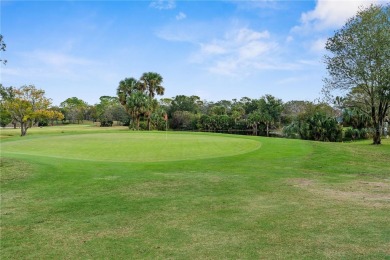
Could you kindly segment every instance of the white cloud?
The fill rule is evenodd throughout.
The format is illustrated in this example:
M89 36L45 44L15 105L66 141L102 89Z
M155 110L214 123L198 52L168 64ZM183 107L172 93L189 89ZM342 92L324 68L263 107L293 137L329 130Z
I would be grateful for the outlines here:
M235 76L236 75L248 75L260 70L273 69L286 69L286 66L278 65L273 59L272 55L277 52L279 47L277 43L271 39L271 35L267 30L263 31L256 31L246 27L241 27L241 28L228 31L225 36L208 42L200 43L200 49L192 57L192 61L202 64L207 64L207 70L212 73Z
M152 7L161 10L165 10L174 9L176 7L175 0L156 0L151 2L150 7Z
M60 67L64 67L72 65L87 65L92 64L92 61L82 58L76 57L62 53L56 52L44 51L36 50L31 53L25 54L25 56L35 60L40 61L45 64L51 66Z
M216 61L214 65L208 68L208 71L212 73L224 75L235 76L236 74L238 64L237 61L233 60L223 60L219 61Z
M371 4L381 2L377 0L342 0L338 1L334 0L318 0L315 9L301 14L301 25L294 27L292 31L305 31L318 30L332 29L337 28L345 24L345 23L349 18L354 16L361 7L366 7Z
M325 46L327 39L325 38L320 38L316 40L311 43L311 45L310 50L314 52L321 53L325 50Z
M224 47L217 43L208 43L204 44L202 43L200 44L201 48L201 52L205 54L216 55L224 54L227 53L228 50Z
M173 23L159 29L156 35L164 40L189 43L197 48L189 56L189 62L198 64L211 73L224 75L239 76L253 75L266 70L294 70L302 68L302 64L297 63L293 60L287 60L282 57L282 54L288 52L282 48L286 44L283 38L281 44L278 43L279 36L274 37L268 30L259 31L249 27L234 20L230 26L225 24L218 26L213 26L214 30L210 30L210 25L205 23ZM288 41L293 40L292 35Z
M181 12L177 15L176 16L176 20L182 20L186 18L187 17L185 13Z
M293 36L288 36L285 41L287 42L285 43L290 43L294 41L294 40Z
M269 32L267 31L258 32L245 27L239 29L233 30L225 34L225 38L214 40L210 43L203 44L201 50L205 55L213 55L228 54L229 56L233 56L237 59L242 60L255 59L264 53L277 46L276 44L269 40L270 36Z
M258 57L265 53L266 53L275 47L275 45L271 43L265 42L256 41L252 41L245 44L241 47L238 49L239 57L242 59L250 59Z
M243 43L247 42L254 41L262 39L267 39L271 36L270 35L268 31L258 32L252 30L247 28L243 28L235 32L234 30L232 33L232 35L229 35L228 38L234 38L232 39L239 43Z
M64 76L69 79L83 78L90 71L92 71L103 66L103 63L96 61L68 54L58 51L35 50L27 53L19 53L19 61L18 70L13 73L23 73L26 77L28 74L30 78L47 78L58 77L58 75ZM8 74L12 74L11 70Z

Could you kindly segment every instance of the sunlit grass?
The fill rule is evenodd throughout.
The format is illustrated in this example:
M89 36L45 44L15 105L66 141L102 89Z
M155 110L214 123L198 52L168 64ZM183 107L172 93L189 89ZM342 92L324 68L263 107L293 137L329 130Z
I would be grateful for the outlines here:
M80 157L95 153L99 156L105 156L96 151L100 145L110 160L127 154L131 157L142 151L135 146L126 146L125 142L132 142L139 136L159 137L150 143L143 137L148 155L159 152L149 150L165 139L165 133L137 133L120 129L103 130L91 127L75 127L66 134L49 129L46 134L31 131L31 135L21 138L16 136L2 140L1 174L1 259L50 258L86 259L173 259L238 259L387 259L390 255L390 218L388 213L390 209L390 139L383 140L384 145L372 146L369 141L345 143L322 143L296 140L183 133L168 133L168 137L182 143L183 147L173 145L164 150L172 159L163 161L133 160L117 162L71 159L73 153ZM210 153L202 158L178 159L186 149L188 142L197 143L201 154ZM53 158L51 140L59 147L72 143L79 151L66 150L66 158ZM111 138L116 145L121 139L125 143L115 149L106 148ZM33 143L42 145L40 156L29 146ZM220 141L228 147L204 149ZM244 149L232 154L231 146ZM227 153L215 155L222 150Z
M1 146L3 153L43 156L55 158L84 160L99 161L124 162L146 162L169 161L200 159L235 155L244 153L260 148L260 142L237 136L231 136L177 133L145 132L135 132L109 133L98 133L78 135L62 135L42 136L28 139L24 138L10 142L4 142Z

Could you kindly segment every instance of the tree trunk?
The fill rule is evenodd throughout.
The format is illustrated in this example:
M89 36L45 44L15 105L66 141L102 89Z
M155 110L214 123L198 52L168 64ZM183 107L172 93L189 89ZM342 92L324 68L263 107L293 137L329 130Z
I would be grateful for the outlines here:
M373 144L376 145L380 145L381 143L381 128L379 123L375 128L376 128L375 131L374 135L373 136Z
M138 115L136 122L136 129L138 132L140 123L140 118Z
M27 122L21 122L21 136L25 136L27 132L28 127Z
M266 129L267 137L269 137L269 125L270 124L266 123Z
M257 123L253 124L253 135L257 136L257 124L255 124Z
M375 129L375 132L373 136L373 143L374 145L378 145L381 144L381 122L380 118L377 117L376 113L376 109L373 105L371 108L371 115Z

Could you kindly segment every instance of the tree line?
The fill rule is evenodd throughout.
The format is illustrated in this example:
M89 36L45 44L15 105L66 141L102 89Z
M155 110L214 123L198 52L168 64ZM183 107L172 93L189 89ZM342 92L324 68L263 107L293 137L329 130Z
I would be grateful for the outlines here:
M100 122L100 126L112 126L114 122L136 130L164 130L168 126L173 130L209 131L270 136L274 135L320 141L340 141L344 138L351 140L372 137L374 144L381 144L381 134L386 131L389 120L390 88L390 5L373 5L361 10L328 40L325 47L329 54L324 57L328 73L323 91L328 102L291 101L284 103L280 99L268 94L257 99L245 98L210 102L195 96L178 95L174 97L157 99L156 96L164 95L163 77L155 72L145 72L139 78L129 77L120 81L116 89L117 97L101 96L99 104L91 105L76 97L65 99L59 107L51 106L51 101L44 96L44 91L31 86L24 86L17 88L1 86L0 122L2 126L12 123L21 125L21 136L26 134L28 128L35 124L45 125L60 121L64 123L79 123L85 120ZM4 52L6 47L0 34L0 50Z
M370 117L356 109L345 107L341 108L339 104L330 105L326 103L293 100L285 103L280 99L268 94L256 99L246 97L230 100L211 101L203 100L198 96L178 95L172 98L162 98L158 100L155 97L156 93L163 93L162 77L156 73L146 73L142 76L153 75L158 79L157 90L154 95L148 93L156 87L144 88L144 81L127 78L119 82L117 89L117 96L102 96L97 104L91 105L76 97L67 98L57 106L51 106L50 100L44 96L44 91L31 86L23 86L19 88L5 87L1 86L0 121L1 127L10 124L21 126L21 136L26 135L28 129L34 125L41 126L60 124L79 124L86 120L96 122L102 127L109 127L115 125L125 125L134 130L166 130L167 126L170 130L191 131L201 131L250 135L276 136L321 141L337 141L363 139L372 136L372 121ZM342 99L344 103L349 101Z

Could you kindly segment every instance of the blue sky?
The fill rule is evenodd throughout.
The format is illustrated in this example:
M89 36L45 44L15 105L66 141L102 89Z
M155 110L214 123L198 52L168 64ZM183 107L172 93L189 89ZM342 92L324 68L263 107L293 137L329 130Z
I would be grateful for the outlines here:
M197 95L209 101L228 100L244 97L258 98L268 93L286 101L293 100L313 100L320 97L326 70L323 60L325 40L345 23L346 19L354 15L360 6L366 6L371 3L386 3L390 2L370 0L360 1L351 0L283 1L270 0L258 1L196 1L184 0L130 1L15 1L1 0L1 32L8 49L1 56L9 61L6 66L1 66L1 83L5 86L19 86L31 84L46 91L46 96L52 99L54 105L58 105L67 98L75 96L91 104L98 103L100 95L115 95L119 81L127 77L139 78L143 72L157 72L164 77L165 97L173 97L177 95Z

